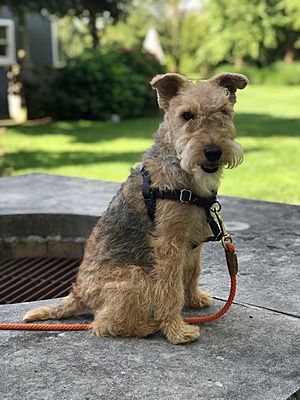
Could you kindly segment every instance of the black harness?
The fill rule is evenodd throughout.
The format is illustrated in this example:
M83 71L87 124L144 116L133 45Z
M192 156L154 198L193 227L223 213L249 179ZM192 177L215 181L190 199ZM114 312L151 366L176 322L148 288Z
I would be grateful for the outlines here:
M197 206L203 208L206 214L207 220L213 234L204 241L219 241L222 237L222 232L220 227L211 214L211 208L214 204L218 203L215 195L210 197L202 197L198 196L191 191L186 189L164 190L157 188L151 188L151 180L148 172L142 166L141 171L143 179L142 193L145 201L149 218L154 222L156 209L156 198L161 199L174 200L183 203ZM191 244L192 248L196 248L199 244L193 241Z

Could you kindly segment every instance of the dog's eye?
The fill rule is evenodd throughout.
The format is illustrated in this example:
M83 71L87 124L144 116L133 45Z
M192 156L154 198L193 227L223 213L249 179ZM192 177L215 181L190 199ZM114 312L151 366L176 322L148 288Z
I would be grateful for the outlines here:
M186 121L192 120L196 117L195 116L192 112L184 112L182 115L183 119L187 120Z

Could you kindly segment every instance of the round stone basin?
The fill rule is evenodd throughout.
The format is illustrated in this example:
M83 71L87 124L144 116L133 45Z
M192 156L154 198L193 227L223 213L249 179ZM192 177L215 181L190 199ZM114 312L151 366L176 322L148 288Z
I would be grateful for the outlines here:
M89 235L99 216L107 206L110 199L118 188L119 184L44 174L31 174L15 177L1 178L0 183L1 200L0 205L0 304L13 303L40 300L64 296L68 293L81 260L86 239Z
M88 216L41 214L21 214L19 215L8 215L0 217L1 231L6 233L0 239L1 243L0 250L0 304L7 304L48 299L66 296L74 280L76 272L81 260L86 239L94 224L96 219Z

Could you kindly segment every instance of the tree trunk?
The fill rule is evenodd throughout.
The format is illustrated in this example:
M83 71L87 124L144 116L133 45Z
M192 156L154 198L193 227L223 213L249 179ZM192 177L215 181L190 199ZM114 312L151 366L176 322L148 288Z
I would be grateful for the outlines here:
M17 51L17 65L12 66L10 72L9 89L9 93L20 98L21 108L18 113L24 113L24 119L28 118L27 117L27 113L26 100L24 91L24 87L22 79L24 70L30 63L30 57L28 35L26 24L25 15L24 11L21 9L16 9L15 12L18 18L18 33L19 45Z
M17 53L18 63L22 66L30 64L30 54L29 47L28 34L26 26L25 18L25 14L22 10L18 10L17 14L18 20L19 46Z
M284 63L289 64L293 63L296 57L297 50L296 49L294 45L297 38L296 32L292 31L289 31L287 36L286 47L285 45Z
M89 16L89 27L90 33L92 37L92 48L95 49L100 48L100 39L98 33L98 31L96 25L96 14L91 11L89 11L90 15Z
M180 72L180 68L181 50L180 42L182 31L183 22L184 18L184 14L179 11L179 9L178 5L179 5L178 1L174 1L172 5L173 20L172 33L172 55L174 59L174 65L175 71L173 72Z
M243 58L242 57L238 57L240 58L235 59L234 64L234 66L238 68L242 67L242 66L244 62Z

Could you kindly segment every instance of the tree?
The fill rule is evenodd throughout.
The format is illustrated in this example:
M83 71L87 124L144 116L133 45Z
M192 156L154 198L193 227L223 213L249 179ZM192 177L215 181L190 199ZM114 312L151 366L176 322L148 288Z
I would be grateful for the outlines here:
M92 40L92 48L100 48L100 38L99 31L97 27L97 19L102 19L102 23L109 20L110 22L115 23L119 20L126 17L132 6L132 0L63 0L36 0L32 1L22 0L0 0L0 6L8 6L20 21L24 20L24 16L26 12L40 12L45 11L50 15L54 15L61 17L68 15L76 16L80 18L88 19L88 25Z
M280 0L277 7L281 18L279 18L278 23L279 27L281 27L282 35L284 38L283 44L284 46L284 62L289 64L293 62L296 58L299 52L300 44L300 2L292 0Z
M275 61L283 53L286 62L294 60L296 56L296 48L300 46L299 40L300 26L300 3L293 0L221 0L211 0L203 16L203 23L206 27L207 33L197 53L198 63L214 65L226 61L240 66L245 60L260 66L267 65Z
M102 27L105 27L105 22L109 21L115 24L117 21L126 17L131 9L132 5L132 0L78 0L80 4L77 10L76 15L80 17L88 17L89 21L88 25L89 29L92 39L92 48L100 48L100 38L99 31L97 25L97 20L98 18L102 20Z
M194 68L195 64L194 59L194 54L199 46L200 39L204 33L201 24L201 7L194 2L193 8L187 8L187 2L183 0L147 0L147 2L140 0L135 2L136 6L130 13L125 23L121 21L114 25L108 26L102 40L103 46L111 46L114 42L125 47L129 47L142 46L147 31L149 27L154 27L159 33L160 39L167 61L168 69L174 71L178 71L189 74Z
M168 10L166 15L165 22L161 29L162 43L164 47L169 54L171 69L176 72L180 72L188 74L195 71L195 62L194 55L198 48L202 38L205 33L202 27L202 14L206 1L191 2L180 0L167 0Z
M203 17L203 22L206 27L207 33L198 51L198 63L202 62L215 65L221 62L226 61L230 63L241 64L245 58L250 58L254 60L259 60L261 56L261 49L265 47L276 47L276 34L273 25L274 11L271 6L269 0L232 0L228 2L227 0L211 0Z

